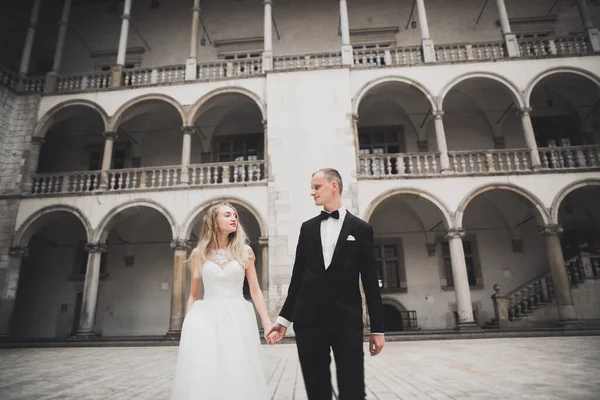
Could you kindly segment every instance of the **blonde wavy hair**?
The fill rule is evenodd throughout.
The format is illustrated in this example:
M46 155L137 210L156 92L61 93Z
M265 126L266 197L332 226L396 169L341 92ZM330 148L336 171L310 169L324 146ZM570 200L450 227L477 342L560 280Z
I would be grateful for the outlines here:
M247 236L239 219L239 215L235 207L227 202L221 202L210 207L204 215L201 235L199 239L198 244L192 252L188 263L191 270L196 278L200 277L202 273L202 265L209 259L211 252L218 250L218 237L219 229L217 224L217 220L220 208L224 206L230 207L234 212L237 217L237 230L228 234L229 242L226 252L229 258L237 260L245 269L249 260L249 247L247 241Z

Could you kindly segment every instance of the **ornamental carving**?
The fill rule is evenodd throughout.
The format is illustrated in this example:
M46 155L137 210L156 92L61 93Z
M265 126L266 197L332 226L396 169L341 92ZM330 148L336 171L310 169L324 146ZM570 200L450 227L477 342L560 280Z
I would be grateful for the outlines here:
M107 250L107 246L106 244L88 243L84 245L84 247L85 251L91 254L92 253L105 253Z
M29 256L29 248L22 246L17 246L9 249L9 255L15 257L25 258Z
M551 224L543 226L539 229L539 233L543 236L556 235L562 234L563 230L562 226L557 224Z
M187 251L191 249L192 247L191 243L189 240L181 239L174 239L176 240L172 240L171 245L170 245L172 249L177 250L182 250Z
M451 229L447 230L445 237L446 239L463 238L464 238L466 233L464 229L460 228L453 228L455 229Z

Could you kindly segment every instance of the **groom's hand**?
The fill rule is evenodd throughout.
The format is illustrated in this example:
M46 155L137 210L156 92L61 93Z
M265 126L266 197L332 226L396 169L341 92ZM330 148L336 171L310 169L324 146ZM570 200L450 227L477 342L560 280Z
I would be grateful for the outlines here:
M265 332L265 337L269 343L270 344L278 343L279 342L284 338L287 331L286 327L278 323L273 323L270 328L266 331ZM270 335L273 333L277 333L277 335Z
M384 346L385 342L385 336L382 334L371 334L370 339L369 348L371 356L375 356L379 354L382 350Z

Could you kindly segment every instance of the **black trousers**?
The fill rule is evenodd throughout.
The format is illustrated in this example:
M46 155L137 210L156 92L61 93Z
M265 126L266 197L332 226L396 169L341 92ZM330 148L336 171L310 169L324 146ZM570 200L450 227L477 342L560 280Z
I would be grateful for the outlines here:
M365 400L364 366L363 333L361 329L352 329L340 330L335 328L295 326L296 340L299 359L309 400L332 400L332 389L330 367L331 360L330 353L332 348L336 364L339 400Z

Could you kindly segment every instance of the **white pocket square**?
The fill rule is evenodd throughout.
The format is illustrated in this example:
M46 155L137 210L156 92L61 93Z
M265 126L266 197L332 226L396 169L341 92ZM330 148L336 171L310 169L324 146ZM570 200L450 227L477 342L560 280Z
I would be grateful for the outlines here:
M351 235L350 234L347 238L347 241L356 241L355 237Z

